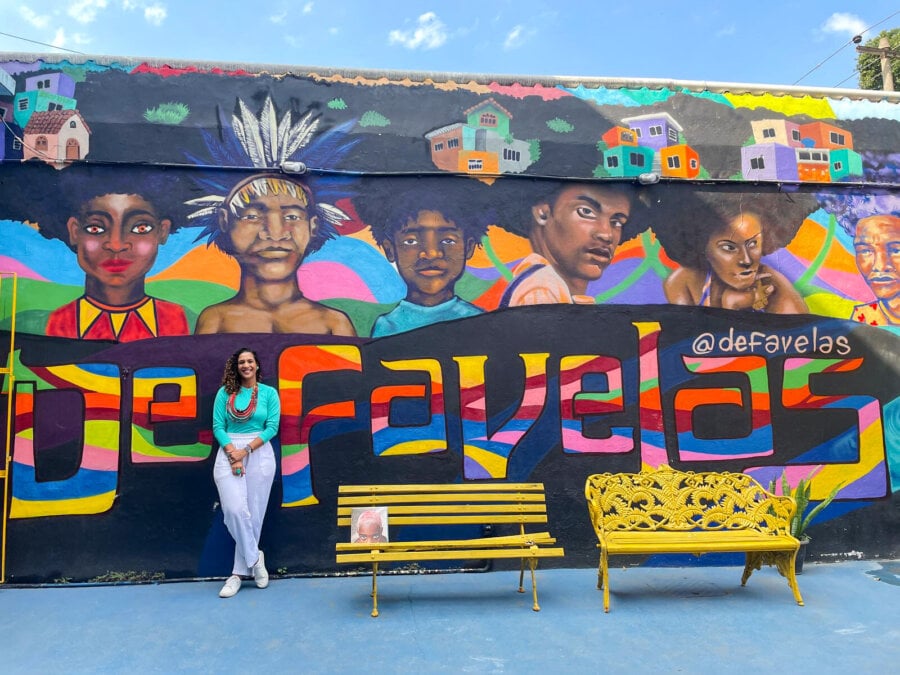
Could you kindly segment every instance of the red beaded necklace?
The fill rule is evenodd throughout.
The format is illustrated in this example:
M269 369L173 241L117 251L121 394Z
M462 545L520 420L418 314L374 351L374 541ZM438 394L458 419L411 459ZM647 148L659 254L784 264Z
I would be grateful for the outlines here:
M247 421L252 416L256 409L258 396L258 383L253 388L250 401L247 407L242 410L237 408L236 403L236 397L238 392L235 392L230 395L226 404L226 409L229 416L236 421Z

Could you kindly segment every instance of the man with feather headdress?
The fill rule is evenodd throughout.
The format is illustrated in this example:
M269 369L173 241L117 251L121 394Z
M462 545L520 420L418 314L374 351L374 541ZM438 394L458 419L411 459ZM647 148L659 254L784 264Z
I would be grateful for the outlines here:
M350 144L335 143L334 136L342 130L333 130L310 145L318 124L310 112L294 124L288 111L279 124L271 98L267 98L258 118L241 100L231 125L233 136L215 148L208 143L221 163L248 163L271 171L250 175L232 186L225 197L214 195L191 200L189 205L202 207L189 217L206 219L208 240L237 261L241 269L241 282L237 294L230 299L204 309L198 318L195 333L304 333L356 336L351 320L344 313L306 298L299 287L297 272L306 255L315 251L336 234L335 226L350 218L340 209L317 200L309 186L295 176L270 170L299 157L300 151L309 146L302 158L313 158L318 147L323 163L346 151Z

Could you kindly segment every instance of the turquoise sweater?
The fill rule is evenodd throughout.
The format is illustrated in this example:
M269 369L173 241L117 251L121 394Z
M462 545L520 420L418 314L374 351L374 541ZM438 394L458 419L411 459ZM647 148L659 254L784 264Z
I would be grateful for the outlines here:
M278 433L280 418L280 401L277 389L259 382L257 405L256 409L251 417L245 421L236 421L227 414L226 406L229 396L223 387L219 388L215 400L213 414L213 433L221 447L231 442L229 434L256 434L264 443L269 441ZM249 404L253 389L242 387L236 398L236 408L245 409Z

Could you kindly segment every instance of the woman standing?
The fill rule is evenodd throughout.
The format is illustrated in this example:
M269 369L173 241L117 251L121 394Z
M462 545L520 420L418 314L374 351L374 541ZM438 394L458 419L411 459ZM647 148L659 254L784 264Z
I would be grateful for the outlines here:
M257 548L276 467L271 440L277 433L280 419L280 402L276 389L259 382L262 372L258 357L252 349L241 348L227 360L221 386L216 395L213 416L213 432L221 448L215 460L214 477L219 493L225 524L236 544L232 574L226 581L219 594L223 598L233 597L240 589L243 576L253 576L257 587L266 588L269 580L263 552Z

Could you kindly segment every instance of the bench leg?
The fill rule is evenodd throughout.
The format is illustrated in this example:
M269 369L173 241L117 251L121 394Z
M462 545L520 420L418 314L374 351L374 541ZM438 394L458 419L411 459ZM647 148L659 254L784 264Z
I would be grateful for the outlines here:
M371 614L372 617L377 617L379 614L377 604L377 577L378 563L373 561L372 588L373 608Z
M529 564L531 572L532 587L533 593L533 611L540 611L540 607L538 603L538 598L537 594L535 570L537 565L537 558L529 558Z
M520 573L518 591L520 593L524 593L524 589L523 585L525 566L525 560L523 557L520 561Z
M802 607L804 603L800 593L796 577L795 568L795 560L799 550L796 550L788 555L780 556L777 566L782 575L786 578L793 593L795 600Z
M609 590L608 567L608 553L605 549L601 549L600 562L599 587L603 589L604 612L609 613Z

